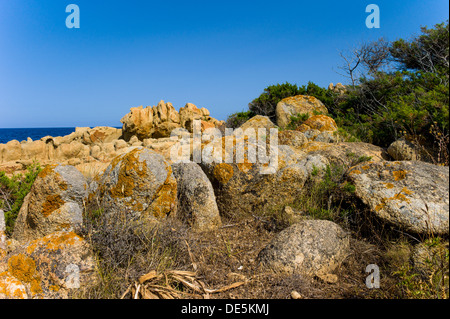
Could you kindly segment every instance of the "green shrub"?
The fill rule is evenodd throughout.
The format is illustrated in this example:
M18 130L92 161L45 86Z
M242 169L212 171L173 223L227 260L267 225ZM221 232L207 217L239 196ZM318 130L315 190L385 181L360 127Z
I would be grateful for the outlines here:
M20 209L23 203L25 197L29 192L37 176L42 169L39 164L35 162L31 165L27 167L27 171L25 175L19 174L15 174L11 177L7 176L4 171L0 171L0 194L2 197L0 200L0 208L5 211L5 216L6 232L11 234L14 228L15 220L16 220Z
M230 115L228 117L226 121L226 127L228 128L232 128L234 129L239 127L254 116L256 115L251 111L247 111L245 112L237 112Z
M298 95L306 95L313 96L322 101L327 106L331 105L334 100L334 94L326 89L322 88L311 82L309 82L307 86L300 86L286 82L287 83L268 86L260 96L252 101L249 105L249 110L258 115L268 116L272 122L276 123L276 107L279 101L285 98Z

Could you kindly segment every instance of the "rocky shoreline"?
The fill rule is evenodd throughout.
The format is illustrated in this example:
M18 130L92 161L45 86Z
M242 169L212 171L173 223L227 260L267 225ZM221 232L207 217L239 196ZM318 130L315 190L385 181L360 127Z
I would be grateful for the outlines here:
M340 139L337 126L322 103L314 97L298 96L282 100L277 107L277 123L272 123L267 117L256 116L242 125L242 129L267 129L263 144L272 146L269 129L277 129L277 167L273 174L260 174L267 163L245 157L244 162L226 162L211 155L209 162L174 163L170 150L180 141L173 135L193 137L195 121L199 121L201 132L225 132L225 123L211 117L208 110L189 103L178 111L171 104L160 101L156 106L132 108L122 119L123 129L107 127L79 128L72 134L61 137L45 137L37 141L12 141L0 145L0 170L11 173L23 170L35 160L45 167L34 183L21 208L12 234L6 234L0 212L0 298L67 298L71 291L95 281L96 262L87 240L77 233L90 213L99 212L114 219L124 213L141 218L144 229L173 218L179 220L195 233L213 232L223 225L223 218L238 220L254 216L271 216L290 221L290 226L275 235L273 239L259 254L255 263L276 271L326 277L342 264L349 254L350 234L340 226L330 221L307 218L308 212L299 212L291 208L298 199L326 176L329 167L342 167L343 181L352 187L351 196L367 210L369 218L375 218L403 232L421 236L439 235L448 236L449 224L449 168L420 161L407 149L394 145L387 150L371 144L356 142L344 142ZM200 146L202 153L226 155L226 136L211 140L201 140ZM290 117L297 114L309 114L309 118L295 130L286 130ZM242 143L248 149L251 142L244 137L232 136L231 145ZM195 149L189 145L190 157ZM231 159L237 155L232 147Z

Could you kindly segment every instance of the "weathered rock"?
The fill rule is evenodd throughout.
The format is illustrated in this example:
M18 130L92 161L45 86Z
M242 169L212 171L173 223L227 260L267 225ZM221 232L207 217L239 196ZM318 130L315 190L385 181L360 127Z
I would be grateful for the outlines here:
M58 231L37 239L24 246L18 246L4 259L6 270L0 274L0 298L21 299L31 298L36 299L53 299L68 298L70 291L82 287L95 280L95 271L96 267L91 248L86 241L74 233L65 231Z
M297 148L304 146L308 141L308 140L304 134L298 131L288 130L283 130L285 131L280 131L278 134L278 144L281 145L288 145L292 147Z
M188 103L177 112L171 103L167 103L160 101L157 106L143 108L142 106L130 109L130 113L126 114L121 120L123 124L123 137L128 142L132 136L136 136L141 141L151 138L158 138L169 137L172 131L178 128L185 128L192 132L194 120L201 120L201 126L202 130L215 126L221 123L215 119L211 118L208 110L204 108L198 109L194 104Z
M180 121L181 127L186 129L190 132L194 131L193 130L193 121L196 120L200 120L204 117L201 110L197 108L194 104L190 103L188 103L183 107L181 107L179 111L180 117Z
M216 228L221 225L221 221L213 188L207 177L198 164L194 163L178 163L172 165L174 175L177 181L178 212L177 213L178 217L186 222L196 231L206 231Z
M83 143L89 145L93 144L110 143L118 139L122 136L122 129L119 129L111 127L97 127L85 131L83 130L78 130L79 133L83 132L82 139Z
M22 155L22 150L20 142L16 140L12 140L5 144L2 150L2 161L4 162L15 161L20 159Z
M25 287L20 281L13 276L5 272L0 272L0 299L28 299L28 295Z
M305 121L304 121L299 129L302 132L311 129L317 130L321 132L327 131L328 132L334 132L338 130L337 124L335 122L331 117L324 115L315 115L311 117L310 117Z
M283 128L289 124L291 120L291 116L296 116L299 114L308 114L312 117L317 111L327 115L328 111L322 102L315 97L302 95L296 95L298 96L289 97L282 100L278 103L276 107L276 111L277 125Z
M124 139L127 141L134 135L138 136L141 140L151 137L153 130L153 108L149 107L144 108L141 106L131 108L129 113L124 116L121 120L121 123L123 123L123 129L122 127L123 135Z
M20 210L14 227L13 238L22 241L27 241L42 237L56 231L63 230L71 230L82 224L82 218L83 200L86 195L86 187L85 179L81 173L73 166L54 165L48 165L39 174L35 181Z
M334 83L330 83L328 87L328 90L335 92L333 93L338 93L339 95L343 95L346 91L346 87L342 84L341 83L337 83L335 87L333 84Z
M314 137L314 141L328 143L333 143L337 142L337 138L336 135L331 132L327 131L320 132L320 133Z
M256 129L255 133L260 128L265 128L263 129L269 130L272 128L276 128L276 125L270 121L270 119L266 116L256 115L250 119L240 126L240 128L244 131L249 128Z
M275 270L290 273L299 273L309 275L321 275L330 273L340 265L350 253L348 234L340 227L336 224L330 221L322 220L303 220L289 227L282 231L259 253L258 258L259 262L264 266Z
M245 138L237 139L233 137L226 137L203 146L203 160L200 165L211 181L215 191L218 207L222 215L231 216L242 216L254 214L256 210L262 214L276 209L281 210L284 206L292 203L302 190L304 184L309 177L307 168L305 166L306 162L301 162L305 157L304 153L298 152L286 145L271 148L264 142L260 141L246 142ZM259 149L266 150L265 146L269 147L270 161L262 160L256 154ZM236 156L238 145L242 145L244 152L242 160L238 160ZM226 147L228 142L232 146L234 142L236 147L230 149Z
M391 143L387 150L389 154L394 160L403 161L408 161L423 160L427 157L423 153L419 148L409 141L403 138L401 138Z
M102 209L106 213L112 214L120 210L134 214L138 216L142 215L152 218L163 218L169 215L174 216L177 210L177 184L170 166L161 155L155 152L141 147L137 147L126 153L119 156L114 159L99 179L90 184L89 205L90 209Z
M367 205L374 214L383 220L399 228L413 233L426 234L449 234L449 168L417 161L406 161L404 162L395 162L363 163L353 168L348 174L349 178L356 188L355 194Z
M309 142L299 149L310 155L317 154L321 155L327 158L330 163L347 168L356 164L362 161L369 161L378 162L388 160L389 156L383 148L371 144L359 142L324 143L315 141L313 142Z

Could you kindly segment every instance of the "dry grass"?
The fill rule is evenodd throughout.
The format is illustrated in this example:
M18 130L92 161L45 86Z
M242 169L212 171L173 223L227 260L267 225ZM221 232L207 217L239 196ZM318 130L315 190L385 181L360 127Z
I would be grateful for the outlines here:
M318 299L417 298L427 296L433 298L445 295L428 292L420 295L416 291L435 289L422 284L412 273L410 253L417 240L412 236L397 232L370 217L363 211L353 210L348 218L340 217L334 220L351 233L351 254L333 274L339 279L336 283L327 283L320 279L294 274L289 275L278 273L262 268L257 261L258 254L281 229L273 225L273 219L256 216L238 220L222 218L223 226L213 231L198 233L194 232L178 220L170 219L158 224L149 224L124 212L112 219L102 214L88 221L82 235L90 241L97 255L99 270L97 283L83 289L73 298L115 299L122 298L158 298L163 299L180 298L241 299L282 299L291 298L291 293L296 290L304 299ZM380 266L381 289L367 289L365 282L368 275L365 270L370 263ZM438 267L443 277L447 276L447 297L448 293L448 245L446 264ZM445 291L445 284L437 288Z

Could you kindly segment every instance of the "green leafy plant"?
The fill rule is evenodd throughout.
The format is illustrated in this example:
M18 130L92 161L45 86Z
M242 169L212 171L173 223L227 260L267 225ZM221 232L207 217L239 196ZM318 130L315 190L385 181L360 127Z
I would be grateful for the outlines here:
M0 193L1 197L0 202L0 208L5 211L5 216L6 232L11 234L14 228L15 220L16 220L20 209L23 203L25 197L29 192L38 174L42 170L39 164L36 162L27 167L27 171L25 175L21 174L15 174L11 177L8 177L4 171L0 171Z

